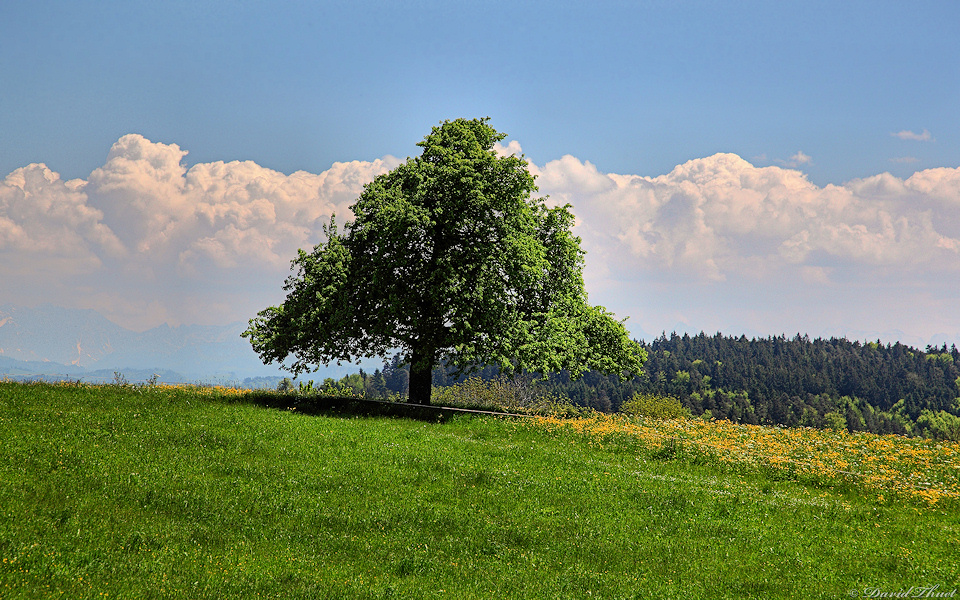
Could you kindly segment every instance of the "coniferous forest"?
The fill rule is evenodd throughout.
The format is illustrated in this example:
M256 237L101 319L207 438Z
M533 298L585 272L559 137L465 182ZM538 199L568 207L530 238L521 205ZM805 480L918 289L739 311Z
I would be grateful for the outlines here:
M921 350L901 344L863 343L839 338L813 340L806 336L754 338L699 334L694 336L673 334L642 343L648 354L643 376L625 382L596 372L587 372L580 380L572 380L566 372L554 374L539 383L546 391L570 399L573 403L606 412L616 412L637 393L677 397L693 415L750 424L801 426L960 439L960 351L954 346L931 347ZM407 381L407 373L399 356L394 356L380 371L362 377L367 392L377 396L403 392ZM450 372L439 368L434 374L434 386L446 386L457 382ZM486 368L477 374L486 379L497 377L496 369Z

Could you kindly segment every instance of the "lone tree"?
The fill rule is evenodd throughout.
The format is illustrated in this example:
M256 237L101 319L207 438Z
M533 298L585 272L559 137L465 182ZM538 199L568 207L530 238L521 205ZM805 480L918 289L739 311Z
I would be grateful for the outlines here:
M327 238L310 253L300 250L283 289L289 294L281 305L260 311L243 334L265 363L281 362L292 354L294 362L286 368L296 374L313 370L319 365L380 356L401 347L410 366L409 401L429 405L433 370L440 360L466 372L484 365L497 365L505 374L523 370L547 373L567 369L576 377L589 368L626 377L640 373L646 354L609 311L588 305L582 275L584 252L571 230L574 220L569 205L552 208L530 195L537 189L523 157L499 155L493 145L506 136L489 126L486 119L441 122L420 144L423 153L369 183L351 209L356 220L345 224L341 233L333 219L324 229Z

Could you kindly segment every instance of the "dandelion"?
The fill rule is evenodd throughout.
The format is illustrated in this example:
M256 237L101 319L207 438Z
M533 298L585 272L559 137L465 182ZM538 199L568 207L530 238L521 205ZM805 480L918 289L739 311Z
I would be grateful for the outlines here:
M960 444L897 436L817 430L805 428L789 429L739 424L727 421L661 420L640 417L628 418L621 415L596 415L590 418L562 419L554 417L539 417L519 426L532 426L557 433L567 431L586 438L592 446L618 445L632 440L649 449L660 450L668 447L709 457L720 462L775 470L825 483L852 481L865 488L897 494L933 506L943 501L960 499ZM881 494L877 498L882 502L885 495Z

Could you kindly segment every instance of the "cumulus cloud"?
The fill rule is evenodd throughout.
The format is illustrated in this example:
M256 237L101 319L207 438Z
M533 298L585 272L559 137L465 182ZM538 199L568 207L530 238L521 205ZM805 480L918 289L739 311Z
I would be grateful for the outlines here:
M903 140L926 141L935 141L930 132L925 128L920 134L909 130L904 130L897 132L891 133L891 135Z
M64 181L44 164L33 164L11 172L0 184L0 255L6 255L9 259L4 261L7 271L28 272L49 269L54 271L66 269L82 272L88 272L101 266L101 256L118 254L123 251L119 240L107 226L102 223L103 213L87 204L80 180Z
M542 191L572 203L591 239L608 239L633 269L663 271L721 280L732 274L763 273L789 265L816 265L819 260L897 270L918 264L955 273L960 267L954 248L960 241L957 221L960 216L960 169L933 169L919 172L905 181L886 173L841 185L815 186L799 171L777 167L756 167L735 154L718 154L707 158L692 160L659 177L600 173L592 164L567 155L542 167L538 182Z
M112 315L120 306L142 306L141 315L134 307L116 317L125 324L141 328L158 324L158 320L178 322L210 318L205 308L216 298L218 306L232 303L223 290L239 294L247 283L264 277L281 280L297 249L318 243L321 227L334 213L348 219L350 205L366 183L400 163L395 158L337 163L319 175L301 171L286 175L247 161L201 163L187 169L182 162L187 153L175 144L156 143L132 133L119 139L112 147L103 166L94 170L87 179L65 182L47 166L38 163L13 171L0 185L0 254L9 257L0 268L0 275L10 282L22 279L21 289L37 290L32 297L19 297L20 302L51 301L80 287L86 289L87 305ZM221 320L242 318L250 309L245 300L243 310L226 310Z
M505 146L498 142L495 142L494 149L500 156L509 156L511 155L522 156L522 149L518 141L512 140Z
M837 299L839 289L870 289L880 294L904 295L906 285L943 289L960 278L960 169L932 169L918 172L906 180L883 174L838 185L816 186L800 171L773 166L757 167L735 154L719 154L685 163L658 177L602 173L592 164L568 155L539 169L541 191L574 206L580 234L588 248L588 268L597 284L628 296L632 285L654 286L668 296L683 288L703 307L706 290L729 299L732 288L750 289L766 303L783 302L788 295L806 295L811 289ZM728 310L741 313L751 301L740 298ZM816 311L815 303L800 310ZM780 288L779 297L768 293ZM863 297L860 305L873 300Z
M886 173L837 185L816 186L799 170L777 166L758 167L734 154L718 154L685 162L662 176L607 173L572 155L530 167L550 205L571 203L587 255L587 282L591 297L653 332L684 322L697 330L715 328L737 333L822 332L809 324L874 330L886 319L905 330L911 321L939 320L937 331L960 332L955 308L960 267L960 168L927 169L903 180ZM342 223L364 184L400 163L396 158L338 163L319 173L280 173L248 161L202 163L186 168L181 147L127 134L112 147L103 165L84 179L66 181L42 163L15 170L0 183L0 303L52 302L99 310L124 325L142 329L162 323L223 323L249 318L258 310L283 299L281 286L298 248L309 248L320 241L321 226L335 213ZM514 141L496 148L502 154L521 154L520 144ZM808 164L810 157L798 151L790 161Z
M801 151L799 151L786 160L778 159L774 161L783 166L790 168L795 168L805 164L812 164L812 158Z
M364 184L397 164L395 159L389 158L368 162L336 163L328 170L316 175L302 171L288 175L262 167L251 161L200 163L187 170L181 162L186 153L175 144L156 143L134 134L123 136L113 147L104 166L95 170L80 188L87 196L89 204L104 215L103 222L120 239L130 254L149 256L150 261L176 265L187 272L203 271L204 264L217 268L229 268L242 264L247 268L258 266L274 267L286 263L297 248L319 241L316 234L333 213L349 216L348 206L360 192Z

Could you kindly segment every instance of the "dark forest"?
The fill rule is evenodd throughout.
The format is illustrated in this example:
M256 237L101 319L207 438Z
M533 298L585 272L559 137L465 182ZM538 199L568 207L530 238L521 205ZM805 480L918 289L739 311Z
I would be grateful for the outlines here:
M640 342L648 353L643 376L622 382L615 377L588 371L580 380L572 380L566 372L553 374L538 384L546 391L604 412L616 412L636 394L665 395L680 399L693 416L751 424L816 427L958 439L960 431L960 352L955 346L927 347L924 351L902 344L862 343L841 338L815 339L798 335L790 339L784 336L754 339L702 334L661 336L651 342ZM372 376L367 375L367 391L379 395L403 392L407 382L405 367L397 355ZM434 386L447 386L458 382L448 371L438 368L434 374ZM479 370L478 376L486 379L498 376L493 368Z

